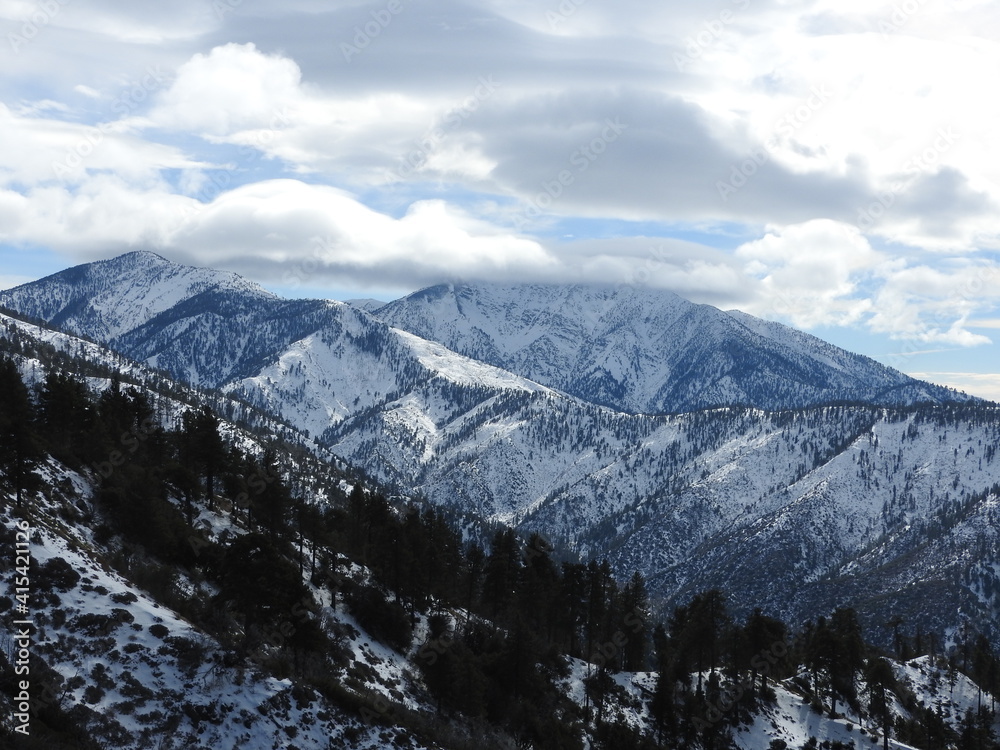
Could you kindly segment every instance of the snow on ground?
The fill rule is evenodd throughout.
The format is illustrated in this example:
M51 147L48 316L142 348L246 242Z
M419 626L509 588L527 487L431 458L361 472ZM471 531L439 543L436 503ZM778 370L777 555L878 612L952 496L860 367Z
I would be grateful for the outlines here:
M136 748L239 750L291 747L325 749L331 746L373 749L398 741L398 747L417 747L399 730L369 725L331 705L312 690L293 691L291 681L276 679L254 664L231 665L223 648L176 612L165 607L117 573L82 524L67 524L59 515L64 498L39 499L31 514L31 555L40 566L59 558L81 577L64 591L36 589L30 601L30 618L37 625L31 651L54 669L62 683L53 689L65 711L77 705L102 714L105 720L91 714L92 729L107 747ZM387 685L401 683L403 658L366 638L361 630L351 642L355 664L367 664L375 672L372 687L395 697ZM1 522L11 534L16 520L11 513L12 499L5 496ZM63 471L64 484L78 492L86 486L78 475ZM0 595L14 596L13 579L8 576L0 585ZM183 579L178 587L194 591L199 584ZM44 470L52 476L60 472L52 464ZM85 496L77 500L86 507Z
M458 354L437 343L419 337L397 328L393 330L410 349L424 367L459 385L477 386L533 392L550 392L550 389L507 371Z
M745 750L766 750L772 740L784 740L789 748L795 750L802 747L811 737L838 742L863 748L881 748L881 736L873 733L850 718L830 719L827 713L817 714L800 695L792 692L783 685L776 685L775 689L777 704L766 706L749 727L742 727L733 733L737 746ZM890 740L890 747L905 748L910 747Z
M897 680L915 695L918 707L924 708L928 707L940 712L946 723L956 730L968 710L977 711L980 706L991 707L991 698L989 693L982 691L965 675L949 668L946 661L929 656L923 656L901 664L894 664L894 670Z

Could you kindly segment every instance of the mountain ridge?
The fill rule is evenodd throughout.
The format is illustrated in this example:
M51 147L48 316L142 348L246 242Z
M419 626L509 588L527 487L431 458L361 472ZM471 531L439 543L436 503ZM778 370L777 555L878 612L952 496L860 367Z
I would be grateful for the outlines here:
M737 311L724 312L711 306L694 304L670 292L619 286L530 284L446 284L423 289L376 310L373 314L390 324L580 398L628 413L671 413L738 404L770 409L793 408L838 401L867 401L894 404L922 401L966 400L969 396L914 379L866 357L845 351L811 335Z

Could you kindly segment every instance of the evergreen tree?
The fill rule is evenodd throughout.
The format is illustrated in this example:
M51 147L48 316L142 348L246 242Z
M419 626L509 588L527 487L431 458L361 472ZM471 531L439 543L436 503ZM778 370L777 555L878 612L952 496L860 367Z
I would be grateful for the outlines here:
M621 666L625 671L636 672L645 669L647 644L649 639L649 602L645 579L640 573L636 572L622 590L618 632L625 633L625 642L622 648L622 661Z
M484 602L495 625L500 625L502 615L505 619L513 600L516 588L519 582L521 563L519 545L514 531L508 528L500 530L495 533L486 563L482 594Z
M564 563L562 567L562 592L560 596L561 614L558 620L558 629L561 634L561 646L571 657L578 658L583 657L581 633L586 617L586 599L587 583L586 568L583 564Z
M551 545L537 534L533 534L526 545L523 556L523 580L520 589L518 608L530 628L550 641L555 639L556 608L560 584L558 570L550 557Z
M50 450L54 457L75 468L92 457L92 449L87 444L87 438L95 425L95 411L93 402L85 384L80 380L68 374L50 371L38 391L40 424L45 433Z
M864 667L865 661L865 646L860 625L855 612L852 608L838 608L833 614L830 620L833 653L831 661L828 666L831 683L831 717L836 714L836 699L837 693L855 708L857 698L855 685L857 677Z
M888 750L892 723L891 696L896 686L896 680L890 664L884 659L880 657L874 657L869 660L865 675L866 688L869 696L869 712L880 720L882 728L884 750Z
M696 669L698 673L698 691L702 689L703 672L707 669L714 674L718 667L725 633L730 624L724 593L717 589L713 589L695 596L687 607L687 621L680 636L682 645L692 649L696 659Z
M486 563L486 554L482 547L476 542L471 542L467 548L464 557L464 564L462 568L464 576L464 595L463 604L466 611L466 621L465 626L467 630L475 602L479 600Z
M264 530L272 544L277 544L279 540L285 537L287 529L287 519L291 504L290 491L282 480L275 451L267 449L251 481L251 491L250 502L254 521L258 527Z
M182 453L185 465L189 467L197 467L205 481L205 494L209 508L215 510L216 478L223 469L227 455L226 448L219 431L220 420L209 406L205 405L199 409L186 411L182 417Z
M997 659L989 640L984 634L977 634L973 647L972 664L972 676L977 685L977 709L983 709L982 701L984 687L992 693L995 686L997 670Z
M35 410L23 381L17 368L11 360L5 358L0 361L0 471L15 494L17 508L22 507L25 494L36 491L42 484L34 471L44 456L36 429L36 419Z
M763 669L771 670L777 653L785 654L784 646L787 640L787 629L783 621L764 615L760 608L755 608L748 617L739 642L739 654L733 656L741 672L750 671L750 694L755 695L759 676L762 688L766 683L766 674L759 674Z
M243 647L250 647L259 639L266 639L269 634L289 630L280 626L287 620L290 624L304 601L315 606L294 565L278 551L269 538L260 534L254 533L239 536L224 553L220 573L220 592L217 599L232 604L243 616Z
M653 636L654 651L657 671L657 677L653 696L650 705L650 713L661 745L672 746L676 738L677 728L676 694L677 676L676 670L677 664L673 647L662 625L656 625Z

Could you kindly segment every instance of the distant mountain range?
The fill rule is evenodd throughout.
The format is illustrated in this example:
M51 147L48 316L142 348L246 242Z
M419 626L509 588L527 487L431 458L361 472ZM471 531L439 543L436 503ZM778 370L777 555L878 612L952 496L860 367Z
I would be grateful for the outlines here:
M284 300L235 275L177 265L151 253L132 253L0 292L0 305L103 343L189 383L220 389L282 418L330 451L404 492L421 494L442 507L543 534L584 556L608 556L622 576L637 568L649 577L651 590L670 604L707 585L727 587L737 608L766 604L791 619L851 602L874 627L889 608L929 627L951 628L959 611L990 629L1000 613L998 514L1000 407L918 380L790 328L650 290L572 285L442 285L382 306L367 302L359 307L326 300Z

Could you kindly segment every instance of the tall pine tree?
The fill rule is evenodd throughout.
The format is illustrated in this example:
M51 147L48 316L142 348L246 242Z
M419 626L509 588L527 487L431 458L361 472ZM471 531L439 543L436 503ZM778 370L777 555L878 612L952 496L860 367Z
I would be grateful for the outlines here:
M36 490L41 482L33 472L44 456L36 430L36 419L35 410L23 381L17 368L11 360L5 358L0 361L0 472L15 494L17 508L22 507L25 494Z

